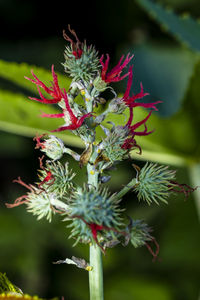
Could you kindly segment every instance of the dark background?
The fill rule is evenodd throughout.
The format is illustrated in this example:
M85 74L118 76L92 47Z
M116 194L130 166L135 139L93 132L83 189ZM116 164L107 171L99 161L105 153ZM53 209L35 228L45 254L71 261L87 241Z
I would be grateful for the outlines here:
M49 69L53 63L58 71L62 72L63 52L66 43L62 36L62 30L67 29L68 23L76 31L80 40L86 39L88 44L94 44L101 54L109 53L112 58L112 64L116 63L122 53L123 49L131 45L132 49L145 40L155 41L162 45L174 46L178 44L168 34L163 32L136 4L133 0L117 1L112 0L108 1L32 1L0 0L0 29L1 33L0 48L0 58L9 61L24 62ZM87 246L82 245L71 248L73 241L68 240L69 230L63 222L57 217L50 224L44 220L37 222L33 216L27 213L23 207L10 210L5 208L4 202L13 202L15 198L23 193L24 189L12 183L12 180L20 175L27 182L33 182L36 178L36 168L38 168L38 151L34 150L34 144L32 139L1 131L0 136L1 140L0 153L1 170L0 175L1 188L0 197L0 272L6 272L10 279L26 293L46 298L59 297L64 296L66 300L88 299L88 280L86 271L80 270L68 265L54 265L53 262L73 255L87 259L88 255ZM199 228L197 214L192 197L185 202L183 196L171 198L168 206L164 205L148 207L142 203L138 204L133 194L129 194L125 206L135 218L141 218L154 228L154 235L160 245L160 259L153 264L151 256L146 247L135 249L131 246L125 248L121 246L108 251L104 259L105 287L105 299L112 300L125 299L144 300L148 299L161 300L196 300L199 292L199 267L200 263L199 248ZM119 166L114 174L111 189L115 190L119 184L125 183L131 176L132 169L129 162ZM197 17L200 6L198 1L177 1L170 2L179 13L188 10ZM2 88L14 90L20 89L2 78L0 82ZM189 180L184 168L179 168L178 173L178 179L185 182ZM77 168L79 180L85 171L80 172ZM165 4L171 1L163 1Z

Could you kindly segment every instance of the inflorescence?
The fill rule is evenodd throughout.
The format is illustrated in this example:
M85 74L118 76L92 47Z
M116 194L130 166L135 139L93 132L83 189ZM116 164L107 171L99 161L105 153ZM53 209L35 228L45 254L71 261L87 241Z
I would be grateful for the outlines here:
M107 173L119 162L128 158L131 151L139 149L139 155L143 152L137 141L137 136L146 136L154 132L147 129L147 123L153 111L158 110L157 106L161 101L148 102L141 100L149 94L145 91L141 82L140 87L140 92L136 94L131 94L131 89L133 77L132 54L122 55L116 66L110 69L110 54L100 56L93 45L88 46L85 40L81 43L74 30L69 27L69 34L63 33L64 39L68 42L64 54L65 60L63 64L65 72L72 80L69 89L61 88L53 64L51 69L53 81L49 87L44 83L31 71L33 78L24 77L35 85L40 97L30 97L30 99L45 104L53 104L58 106L58 111L54 114L42 113L41 117L50 118L59 118L63 120L63 125L53 130L50 134L46 133L35 137L36 148L41 150L44 154L39 160L38 182L34 184L26 184L20 177L14 181L22 185L28 190L26 194L16 199L13 204L7 204L8 207L13 207L23 204L27 205L27 211L37 216L38 219L45 218L50 222L54 214L60 214L71 230L71 236L75 241L75 245L79 242L97 244L104 252L107 247L112 247L120 242L125 245L130 241L134 247L145 245L150 249L149 242L155 242L147 225L142 220L134 220L129 217L129 224L125 217L121 206L122 196L131 190L136 192L139 200L145 201L149 204L167 202L170 192L179 191L186 193L193 191L187 185L187 192L185 186L175 183L175 173L164 166L148 163L141 169L137 168L136 177L118 193L111 194L107 187L102 186L112 177ZM52 132L68 131L80 137L86 146L82 154L78 154L74 150L67 148L62 140L51 133ZM63 155L69 155L78 162L81 168L87 167L88 181L81 188L74 180L76 175L70 168L68 162L63 163ZM127 87L122 97L117 97L112 84L127 78ZM138 107L149 110L145 118L135 122L134 118ZM111 115L126 115L126 122L122 116L122 124L115 124L109 120ZM108 101L102 98L102 93L108 88L112 89L114 97ZM82 97L82 104L76 101L77 96ZM101 132L101 136L97 135L97 130ZM101 110L96 109L101 105Z

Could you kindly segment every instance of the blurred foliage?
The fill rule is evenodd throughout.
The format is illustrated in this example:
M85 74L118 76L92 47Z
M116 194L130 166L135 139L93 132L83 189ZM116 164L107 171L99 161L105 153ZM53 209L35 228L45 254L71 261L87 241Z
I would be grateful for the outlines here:
M200 51L200 23L192 18L188 13L185 13L181 16L177 16L169 6L167 8L163 8L160 4L156 3L151 0L136 0L138 4L140 4L148 13L151 17L159 22L164 30L168 31L172 34L185 45L190 47L193 50Z
M88 273L66 265L53 265L52 262L74 255L80 257L88 258L87 246L82 245L71 248L71 241L67 239L68 231L65 224L56 216L51 225L44 221L38 222L21 207L10 210L6 209L4 203L11 202L23 192L23 188L12 183L13 179L20 175L26 182L33 182L36 178L39 151L34 150L34 144L30 137L56 127L60 124L55 120L37 118L41 110L51 114L55 108L28 100L27 96L32 96L37 92L34 86L22 77L31 77L30 69L47 83L51 78L50 68L53 63L61 86L67 87L69 82L62 69L64 42L62 38L62 29L67 27L68 22L79 34L79 38L95 45L100 53L110 53L113 66L122 53L130 51L135 53L134 64L135 75L132 93L136 93L139 88L139 81L143 82L145 91L150 93L146 100L162 100L159 111L148 122L148 127L156 131L147 137L138 139L143 148L143 156L132 154L140 167L144 164L141 160L153 160L178 166L177 181L193 184L193 179L188 170L199 162L200 149L199 138L200 116L199 96L200 90L200 61L199 54L179 43L173 33L181 34L182 40L194 45L191 33L186 36L187 24L198 27L197 22L193 23L192 18L182 19L175 16L188 12L197 20L200 9L200 2L196 0L163 0L158 4L149 0L126 0L122 2L101 0L101 3L95 1L80 3L65 3L57 1L53 6L39 1L24 1L11 0L0 2L0 19L3 30L0 51L0 130L1 145L0 150L1 165L0 220L0 271L7 274L10 279L26 293L39 295L44 298L50 298L61 295L70 300L88 299ZM153 263L146 247L135 249L121 246L108 250L104 258L105 280L105 298L110 300L125 299L144 300L148 299L163 300L196 300L199 292L200 262L200 253L199 224L193 196L184 202L182 197L171 197L169 204L158 207L137 203L134 194L129 194L123 204L132 217L142 219L155 229L153 233L160 245L160 260ZM110 188L114 191L129 180L133 171L130 162L124 162L113 173ZM76 163L70 159L70 166L76 171L78 182L83 182L86 171L84 168L80 170ZM77 138L64 132L61 138L74 147L81 147ZM141 3L150 5L151 11L156 9L156 19L151 19L142 7ZM137 122L148 112L139 109L135 117ZM126 87L126 83L118 86L119 93L123 93ZM169 4L174 12L169 14L165 9ZM192 32L197 38L200 31L195 31L193 26ZM163 23L168 25L169 31L164 30ZM200 181L195 176L196 184ZM199 39L194 41L199 45Z
M0 272L0 294L9 292L13 292L18 294L22 294L22 293L19 288L17 288L14 284L10 282L5 273L4 274Z

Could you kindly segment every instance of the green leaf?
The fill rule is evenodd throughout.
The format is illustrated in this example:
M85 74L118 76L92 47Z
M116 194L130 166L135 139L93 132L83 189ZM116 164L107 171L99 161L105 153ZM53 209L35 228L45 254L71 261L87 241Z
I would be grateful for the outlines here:
M171 9L164 9L161 5L150 0L135 0L139 5L146 10L149 15L159 23L162 27L164 29L170 33L178 40L185 45L196 51L200 52L200 23L188 15L186 14L181 16L177 16Z
M32 137L36 135L36 133L41 134L57 128L62 125L62 121L57 119L39 118L41 111L48 113L57 113L58 111L53 106L47 105L32 101L23 95L3 90L0 90L0 104L1 108L0 113L0 129L5 131ZM56 134L56 136L60 137L63 141L69 145L81 147L82 145L80 138L74 135L69 132L65 132L62 134Z
M181 109L177 113L170 117L166 118L162 118L156 114L152 115L151 119L149 120L150 124L156 128L156 132L150 135L145 137L145 141L146 145L145 150L155 151L155 155L156 149L152 147L157 145L158 155L158 159L161 152L166 153L162 151L162 147L167 150L166 154L171 152L172 154L176 154L178 158L182 158L185 165L199 162L200 158L200 146L199 142L200 138L200 104L199 100L200 88L200 61L196 63L193 75L191 76ZM173 162L176 164L176 161Z
M32 78L31 70L33 70L34 74L45 83L48 85L51 80L52 82L52 76L51 72L39 67L26 64L27 63L21 63L21 64L14 62L8 62L1 60L0 61L0 77L1 77L14 83L18 85L23 88L25 88L30 91L32 92L36 92L37 90L35 85L29 81L24 78L24 76L26 76L30 78ZM65 89L68 89L71 82L71 81L68 77L63 75L59 73L55 71L58 76L58 80L60 87L65 87Z
M152 299L167 300L173 299L172 297L172 293L166 283L162 283L161 280L154 281L150 276L146 278L144 276L140 278L129 274L129 277L122 277L120 272L120 275L114 274L108 278L108 285L110 288L105 291L106 295L105 299L111 299L120 300L122 299L127 300L131 299L142 300ZM129 258L129 263L130 265L131 258ZM132 274L134 274L133 271L132 269ZM128 266L125 267L128 269Z

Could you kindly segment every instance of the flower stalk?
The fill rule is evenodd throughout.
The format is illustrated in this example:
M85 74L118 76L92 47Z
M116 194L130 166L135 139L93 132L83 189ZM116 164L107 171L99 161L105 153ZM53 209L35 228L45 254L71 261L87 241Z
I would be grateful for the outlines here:
M90 300L102 300L104 299L103 288L103 271L102 256L102 252L100 248L96 244L90 243L89 248L89 264L92 268L92 269L89 273L89 282ZM88 177L88 183L90 187L90 185L93 187L97 188L98 184L98 172L95 172L90 164L89 163L87 167Z
M103 284L103 272L102 257L102 253L100 248L96 245L91 244L90 247L90 266L92 266L92 270L89 273L89 284L90 296L90 300L102 300L104 299Z

